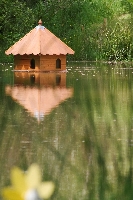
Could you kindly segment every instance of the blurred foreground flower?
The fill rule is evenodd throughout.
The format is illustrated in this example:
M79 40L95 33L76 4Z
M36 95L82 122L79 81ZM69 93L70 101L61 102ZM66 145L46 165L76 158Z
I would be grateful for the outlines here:
M11 180L12 186L7 187L2 190L2 195L4 199L9 200L33 200L48 199L52 194L54 190L54 186L53 182L41 182L41 172L39 166L36 164L32 164L29 168L27 172L25 173L21 170L19 168L15 167L11 170Z

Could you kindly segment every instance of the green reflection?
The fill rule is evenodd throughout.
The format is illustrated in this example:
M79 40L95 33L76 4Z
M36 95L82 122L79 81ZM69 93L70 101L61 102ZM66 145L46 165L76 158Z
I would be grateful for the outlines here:
M132 199L133 195L133 180L132 169L133 163L132 159L133 151L133 86L133 70L131 66L115 65L108 66L104 64L86 63L70 63L68 66L68 72L66 76L66 87L70 88L74 88L74 96L61 103L58 107L54 108L40 123L33 117L20 105L11 98L3 93L0 104L0 115L1 121L0 126L1 132L0 137L0 187L6 186L9 182L8 172L14 164L26 170L30 164L34 162L38 163L43 170L42 173L45 180L52 180L56 186L55 192L51 199L68 199L99 200ZM2 86L6 88L6 83ZM12 72L9 73L11 77Z

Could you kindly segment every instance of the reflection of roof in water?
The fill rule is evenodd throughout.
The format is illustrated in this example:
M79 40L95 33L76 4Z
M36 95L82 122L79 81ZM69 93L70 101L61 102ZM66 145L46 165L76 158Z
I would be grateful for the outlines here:
M35 111L33 115L38 121L42 121L44 118L45 113L40 112L36 111Z
M73 96L73 89L71 88L58 88L60 87L53 88L47 87L49 88L40 88L30 87L16 86L12 87L10 86L6 86L6 94L9 95L17 102L21 105L35 117L38 119L42 119L44 117L44 113L45 115L50 113L52 109L53 109L59 105L61 103L67 99Z

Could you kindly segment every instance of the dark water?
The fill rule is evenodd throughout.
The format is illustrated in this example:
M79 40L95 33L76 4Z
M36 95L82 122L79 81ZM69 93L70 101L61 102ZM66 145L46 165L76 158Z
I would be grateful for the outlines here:
M131 64L121 65L109 65L97 63L77 63L68 63L68 73L57 74L53 73L29 74L31 73L16 73L12 72L12 65L1 65L0 68L0 188L10 184L10 177L9 179L10 169L15 165L25 170L33 163L38 163L42 169L43 180L51 180L55 183L56 187L55 191L51 199L58 200L128 200L133 199L133 68Z

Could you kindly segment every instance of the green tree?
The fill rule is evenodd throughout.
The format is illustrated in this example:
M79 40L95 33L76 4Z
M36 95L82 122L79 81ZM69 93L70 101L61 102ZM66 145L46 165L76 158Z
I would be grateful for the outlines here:
M0 21L1 26L0 27L0 31L1 35L0 36L5 46L5 44L10 45L17 41L21 37L28 31L32 28L34 21L34 16L31 9L27 8L25 3L22 3L17 0L13 1L11 1L1 0L0 3L1 10Z
M72 48L75 50L75 54L72 59L78 60L107 60L111 59L116 60L131 59L133 56L133 50L132 46L133 40L133 4L132 0L116 0L115 2L112 0L73 0L75 1L67 0L62 0L58 1L52 0L16 0L12 1L1 0L0 3L1 10L0 13L0 38L1 42L0 55L3 55L5 50L15 42L36 26L39 19L42 19L43 25L47 28ZM132 17L127 19L123 18L126 14ZM71 59L71 55L69 58Z

